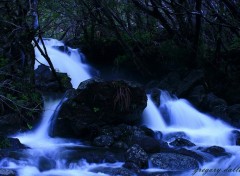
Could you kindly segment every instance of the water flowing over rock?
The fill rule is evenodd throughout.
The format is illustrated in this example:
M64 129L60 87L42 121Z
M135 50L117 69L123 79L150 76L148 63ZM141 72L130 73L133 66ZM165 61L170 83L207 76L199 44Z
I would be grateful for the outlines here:
M0 175L3 176L17 176L17 173L15 171L8 169L0 169Z
M94 136L98 129L99 129L105 125L113 125L113 126L124 123L127 124L138 124L141 120L141 114L146 106L147 104L147 98L143 89L138 86L129 83L125 81L104 81L93 79L81 83L77 90L72 90L68 92L66 96L68 100L64 102L59 112L54 129L53 136L66 136L89 137Z

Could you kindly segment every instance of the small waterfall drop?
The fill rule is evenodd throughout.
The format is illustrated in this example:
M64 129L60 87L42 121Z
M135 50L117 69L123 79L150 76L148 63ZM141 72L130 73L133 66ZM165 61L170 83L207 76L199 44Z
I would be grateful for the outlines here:
M163 130L166 128L166 125L164 121L162 116L157 107L152 100L150 96L151 95L147 95L148 100L147 101L147 106L144 111L143 114L143 123L148 127L152 129L157 131L158 130L162 131Z
M48 54L56 70L63 73L67 73L71 78L71 82L74 88L77 88L80 83L85 80L91 78L89 71L90 68L87 64L83 63L83 59L81 55L77 49L73 49L65 46L62 42L55 39L44 39L44 43ZM17 138L24 144L30 146L34 148L42 147L47 148L52 147L56 147L60 145L69 145L72 143L66 143L66 140L53 138L49 137L49 130L54 113L56 113L63 102L60 97L54 99L48 98L50 97L45 97L44 104L44 112L42 115L42 120L39 126L33 131L15 136ZM35 48L35 53L37 61L35 63L35 70L40 63L47 65L49 65L43 56L42 56L37 48ZM61 51L59 47L63 47L61 48L65 51ZM39 44L43 50L43 45Z
M154 130L160 131L165 134L176 132L184 132L189 137L191 141L199 145L205 145L209 146L214 145L219 145L223 146L228 145L232 145L234 140L230 137L233 129L234 131L234 128L220 120L214 118L208 115L202 113L196 110L187 100L183 99L178 99L175 97L171 97L170 94L165 91L161 91L161 96L160 98L161 102L160 107L155 107L151 106L152 110L146 111L148 112L147 123L145 119L145 123L146 125ZM163 117L161 121L163 121L162 124L167 124L164 129L159 122L159 117ZM160 113L160 109L163 113L162 115L156 116L157 113Z
M81 82L87 79L91 78L91 75L89 74L90 68L88 65L83 62L84 59L81 55L78 49L73 49L69 47L66 47L62 42L55 39L44 39L44 43L47 49L47 52L56 70L63 73L67 73L70 78L71 78L71 82L73 86L73 88L77 88L80 82ZM35 69L37 68L40 63L47 65L48 65L47 61L45 59L41 54L38 49L35 49L35 54L38 62L35 62ZM59 47L61 47L66 51L64 52L60 51ZM42 49L43 47L40 42L39 44Z

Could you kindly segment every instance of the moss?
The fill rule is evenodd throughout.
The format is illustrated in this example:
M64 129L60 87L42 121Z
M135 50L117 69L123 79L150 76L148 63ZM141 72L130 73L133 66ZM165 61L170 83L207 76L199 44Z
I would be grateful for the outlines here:
M9 60L7 58L0 56L0 68L6 66L8 64Z
M2 140L1 138L0 145L0 149L5 149L10 147L11 145L9 139L5 138L3 138Z

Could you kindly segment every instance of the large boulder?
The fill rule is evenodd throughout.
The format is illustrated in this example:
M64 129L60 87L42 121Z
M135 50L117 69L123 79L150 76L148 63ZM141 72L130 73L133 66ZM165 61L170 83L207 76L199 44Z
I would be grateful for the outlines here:
M46 91L52 91L54 92L59 91L61 90L59 86L59 84L57 80L54 76L52 72L48 66L40 64L42 65L37 66L39 67L35 70L35 78L36 86L39 90ZM61 81L63 91L65 91L72 88L71 80L72 79L68 77L67 73L61 73L57 72L58 79Z
M97 79L91 79L81 83L77 90L71 90L66 93L65 99L67 99L62 105L59 112L53 131L53 136L58 136L85 137L89 139L89 137L95 137L102 127L106 126L116 126L123 123L132 125L137 124L141 121L141 115L143 111L147 104L147 98L145 92L139 85L124 81L104 81Z
M227 110L231 123L233 126L240 128L240 121L239 116L240 118L240 104L234 104L236 105L229 106Z

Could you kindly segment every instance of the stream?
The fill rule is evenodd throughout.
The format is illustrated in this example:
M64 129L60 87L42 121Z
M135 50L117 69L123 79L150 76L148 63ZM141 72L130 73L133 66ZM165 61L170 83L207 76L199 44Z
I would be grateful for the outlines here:
M237 130L228 124L216 118L200 112L193 107L187 100L178 98L170 95L167 91L161 91L161 103L159 107L154 104L149 95L147 106L143 113L143 124L155 131L161 131L163 139L169 143L173 141L167 137L171 133L175 133L179 132L183 133L188 140L196 144L196 146L187 148L193 151L197 151L197 147L219 146L223 147L232 156L228 157L224 156L212 159L208 162L203 163L200 168L180 175L188 176L193 175L213 175L224 176L229 175L231 176L240 175L240 172L236 168L240 167L240 147L235 145L236 141L232 134L232 130ZM12 135L23 143L30 148L23 150L16 156L2 159L0 162L0 168L15 169L19 176L105 176L106 174L99 172L97 173L91 172L92 169L100 167L108 167L117 168L122 166L123 162L109 163L89 163L83 158L75 157L73 160L69 154L73 151L77 152L83 150L92 150L93 146L84 145L81 141L73 139L53 138L48 134L52 125L53 119L57 114L60 106L65 100L61 98L64 95L54 96L44 95L44 111L42 114L42 120L38 126L28 132ZM77 49L73 49L65 46L64 43L54 39L44 39L48 54L51 59L53 64L57 71L67 73L71 79L72 87L77 88L79 83L92 77L91 73L93 69L88 65L82 53ZM38 62L35 63L35 70L41 63L48 65L37 49L35 51ZM160 171L157 168L151 168L146 171L151 172ZM55 169L48 169L45 163ZM64 52L58 48L64 48Z

